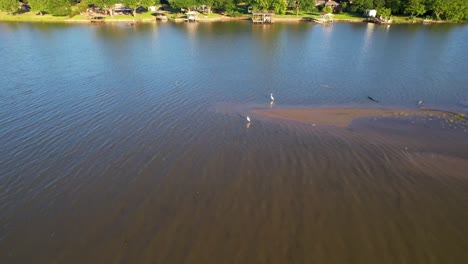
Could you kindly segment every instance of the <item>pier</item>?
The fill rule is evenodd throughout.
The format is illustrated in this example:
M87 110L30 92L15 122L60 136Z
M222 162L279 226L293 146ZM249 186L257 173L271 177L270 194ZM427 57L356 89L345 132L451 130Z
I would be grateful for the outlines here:
M275 14L276 13L270 12L253 12L252 15L252 21L254 24L257 23L273 23L273 19L272 19Z
M88 16L90 21L90 22L95 23L104 22L105 18L106 18L105 15L99 14L95 14Z
M198 15L199 13L195 11L190 11L186 13L186 17L185 21L188 22L197 22L198 20Z
M152 13L154 14L157 21L167 21L168 19L166 14L168 13L167 11L159 10Z
M333 16L335 15L328 13L321 13L321 15L319 19L313 19L314 22L320 24L328 24L333 22Z

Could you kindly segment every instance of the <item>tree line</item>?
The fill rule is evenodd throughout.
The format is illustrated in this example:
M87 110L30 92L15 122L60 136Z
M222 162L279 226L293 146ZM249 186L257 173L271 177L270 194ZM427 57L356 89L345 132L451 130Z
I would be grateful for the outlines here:
M468 20L468 0L354 0L351 5L346 5L346 9L351 12L362 12L367 9L375 9L386 18L392 14L415 16L428 16L438 20L443 19L454 21Z
M427 16L436 19L444 19L454 21L468 20L468 0L355 0L353 1L341 1L339 10L355 13L361 13L367 9L377 9L379 16L388 17L392 15ZM88 6L92 5L107 10L111 9L115 3L121 3L130 8L135 12L136 8L140 6L145 7L162 4L167 4L174 9L188 9L204 5L209 13L213 9L220 12L231 12L235 11L242 0L81 0L26 0L32 10L42 14L46 12L56 16L74 15L85 10ZM254 10L270 10L280 14L285 14L288 7L294 7L295 11L310 12L318 11L314 0L247 0L246 4L252 6ZM0 10L4 12L13 13L18 11L19 0L0 0ZM71 5L77 6L72 11Z
M49 13L55 16L73 16L85 11L88 7L93 6L104 10L108 10L113 7L117 3L121 3L130 8L135 12L136 8L141 7L139 6L146 7L153 6L161 2L158 0L80 0L28 0L23 3L27 3L31 10L36 12L41 15L45 13ZM0 0L0 11L6 12L11 14L18 11L19 5L22 1L16 0ZM71 9L73 5L75 8Z
M368 9L376 9L380 15L387 17L393 15L408 15L412 17L417 16L430 16L436 19L443 19L457 21L468 20L468 0L364 0L344 1L334 0L340 3L340 10L355 13L361 13ZM285 14L288 7L306 12L322 11L323 6L315 6L315 0L248 0L247 4L253 7L254 10L271 10L279 14ZM203 5L226 11L233 10L240 0L168 0L171 5L175 8L187 8L192 6Z

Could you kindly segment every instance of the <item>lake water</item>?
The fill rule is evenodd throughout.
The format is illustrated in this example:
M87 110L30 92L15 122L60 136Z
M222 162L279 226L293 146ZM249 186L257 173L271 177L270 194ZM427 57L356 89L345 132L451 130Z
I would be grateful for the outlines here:
M275 107L356 107L415 108L421 99L425 107L460 113L468 113L468 25L380 25L335 23L331 27L302 23L255 25L246 22L221 23L120 25L88 25L0 23L0 263L426 263L466 263L468 256L468 125L454 126L440 119L359 119L347 128L324 127L294 122L273 120L251 114L250 109ZM269 104L270 92L277 98L274 105ZM253 120L248 127L244 118L248 113ZM367 95L381 102L369 101Z

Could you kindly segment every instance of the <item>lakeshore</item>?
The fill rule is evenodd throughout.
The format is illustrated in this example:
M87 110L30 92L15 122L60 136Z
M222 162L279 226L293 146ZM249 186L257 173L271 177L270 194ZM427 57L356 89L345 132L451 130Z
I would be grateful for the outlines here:
M0 22L25 22L48 23L94 23L90 19L85 17L82 15L77 15L72 17L64 16L53 16L49 14L42 15L37 15L30 12L19 14L10 15L0 11ZM100 23L165 23L156 20L156 16L151 12L146 12L144 13L137 13L135 17L128 15L124 15L106 16ZM313 20L320 18L319 14L305 14L303 15L276 15L274 18L274 23L284 23L313 22ZM210 16L200 16L197 21L200 22L217 22L222 21L226 22L233 21L251 21L251 15L244 15L236 17L218 14L214 14ZM426 22L421 18L416 18L411 20L404 16L394 16L392 24L424 24L459 23L467 23L465 22L459 22L442 20ZM346 23L368 23L364 17L346 14L336 14L333 19L333 22ZM168 22L184 22L185 20L181 14L170 14L170 17L168 14Z

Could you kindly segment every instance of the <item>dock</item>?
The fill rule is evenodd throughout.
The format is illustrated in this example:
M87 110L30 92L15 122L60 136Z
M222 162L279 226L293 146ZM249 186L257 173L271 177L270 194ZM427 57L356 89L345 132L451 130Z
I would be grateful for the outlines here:
M99 14L94 14L87 17L90 19L90 22L95 23L104 22L105 18L105 15Z
M152 13L154 14L157 21L167 21L168 19L166 13L167 15L168 11L159 10Z
M273 23L273 16L276 14L273 12L253 12L252 15L252 21L254 24L259 23Z
M380 24L390 24L392 23L392 19L388 19L381 17L370 17L366 18L366 21L371 23Z
M188 22L197 22L198 20L198 15L199 13L195 11L190 11L186 13L186 16L185 21Z
M312 21L318 24L329 24L333 22L333 17L334 15L330 13L321 13L321 15L319 19L312 19Z

